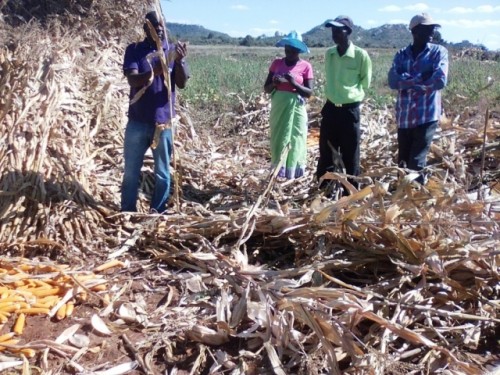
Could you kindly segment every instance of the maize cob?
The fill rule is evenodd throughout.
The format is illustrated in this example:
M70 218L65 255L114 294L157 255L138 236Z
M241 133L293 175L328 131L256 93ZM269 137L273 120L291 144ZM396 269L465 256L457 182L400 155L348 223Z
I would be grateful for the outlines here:
M17 312L19 313L23 313L29 315L44 314L48 314L50 310L47 308L37 308L32 307L28 308L23 308L18 310Z
M26 317L24 313L20 313L17 318L16 322L12 331L18 335L21 335L24 329L25 323L25 319Z
M66 314L67 305L65 304L63 304L58 310L56 314L56 316L57 320L61 320L65 318Z
M72 315L74 308L74 302L70 301L66 304L66 316L68 317Z
M0 342L2 342L12 339L15 335L15 333L14 332L10 332L0 336Z
M116 259L114 259L110 261L99 266L94 269L94 272L101 272L110 268L115 267L124 267L125 265L125 263Z

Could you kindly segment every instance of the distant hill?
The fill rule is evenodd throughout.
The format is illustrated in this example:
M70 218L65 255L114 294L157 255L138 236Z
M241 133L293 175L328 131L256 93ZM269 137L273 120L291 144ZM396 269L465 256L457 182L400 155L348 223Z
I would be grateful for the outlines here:
M169 34L169 36L176 40L189 40L190 43L195 44L239 44L239 38L232 38L227 34L215 31L209 30L199 25L190 25L174 23L167 23L167 27Z
M191 44L212 45L222 44L231 45L258 46L272 46L283 36L277 32L274 36L264 36L255 37L249 36L236 38L232 37L227 34L207 29L199 25L190 25L174 23L167 23L167 27L172 38L175 39L189 40ZM400 24L388 24L366 30L355 25L351 39L357 45L364 48L401 48L408 45L412 39L411 34L406 25ZM304 40L309 47L327 47L332 45L331 35L331 31L321 24L302 34ZM449 43L441 39L441 35L437 32L435 40L436 42L456 49L475 48L486 50L484 46L480 45L476 45L467 41L459 43Z
M384 25L379 27L366 30L355 25L350 39L357 45L364 48L401 48L409 44L412 40L410 31L408 29L405 25L400 24L398 25ZM304 40L310 47L323 47L332 45L331 29L323 27L323 25L319 25L302 35Z

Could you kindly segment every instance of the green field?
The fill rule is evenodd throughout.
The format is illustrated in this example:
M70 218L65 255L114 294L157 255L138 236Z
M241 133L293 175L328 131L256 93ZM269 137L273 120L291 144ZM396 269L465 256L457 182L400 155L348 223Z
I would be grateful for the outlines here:
M282 48L266 47L204 46L191 46L188 57L191 70L191 79L188 86L183 92L184 99L195 108L223 111L228 110L239 102L238 98L248 100L263 92L263 86L272 58L284 56ZM481 100L486 100L490 106L497 106L500 99L500 63L493 61L481 61L471 58L459 58L450 52L450 63L449 82L443 94L446 107L455 109L476 104ZM378 50L368 50L373 62L373 83L367 94L367 98L377 105L384 106L390 105L396 95L387 87L387 74L396 49ZM324 48L313 48L310 54L301 56L312 63L315 75L315 96L322 97L324 81ZM495 82L488 89L480 90L488 83L488 76Z

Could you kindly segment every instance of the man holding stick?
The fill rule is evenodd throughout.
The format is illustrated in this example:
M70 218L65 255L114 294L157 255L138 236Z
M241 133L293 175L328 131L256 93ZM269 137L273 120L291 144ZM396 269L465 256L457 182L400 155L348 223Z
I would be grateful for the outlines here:
M170 159L172 155L173 147L172 120L175 115L175 87L184 88L189 77L188 69L184 59L187 54L187 48L185 43L169 44L167 40L165 26L161 16L155 11L146 13L144 27L146 37L142 42L130 44L126 49L123 66L123 70L130 86L130 100L124 144L124 159L125 163L121 194L121 211L137 212L136 206L141 169L147 149L151 146L154 160L154 168L155 184L152 199L150 206L151 212L164 213L170 193ZM159 45L163 51L159 50Z

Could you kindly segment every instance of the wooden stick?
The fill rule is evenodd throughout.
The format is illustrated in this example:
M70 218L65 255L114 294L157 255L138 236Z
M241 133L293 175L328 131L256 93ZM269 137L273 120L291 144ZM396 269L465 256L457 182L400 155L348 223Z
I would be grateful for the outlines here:
M179 186L177 173L177 159L175 147L175 125L172 116L173 112L172 99L172 85L170 77L169 67L170 63L169 58L169 54L165 55L162 44L157 34L155 29L149 20L145 19L151 34L156 44L158 55L159 53L164 79L164 83L167 89L169 100L168 99L171 127L172 125L172 160L174 171L174 193L175 205L177 213L180 213L179 190ZM165 39L168 46L168 34L161 7L160 1L157 0L155 6L155 10L158 16L161 17L160 22L162 23L164 31ZM163 129L155 129L155 133L153 143L155 143L155 139L158 141L160 134Z
M152 371L148 367L144 361L144 360L140 353L135 347L131 341L126 334L123 334L120 336L124 344L125 349L136 359L140 367L141 367L145 374L152 374Z
M169 107L172 125L172 162L174 170L173 176L174 180L174 196L176 212L180 214L179 181L177 169L177 160L178 156L175 147L175 141L174 143L176 129L175 122L172 117L173 109L172 100L169 100ZM168 44L168 36L166 24L165 24L160 0L156 0L156 5L157 11L162 17L162 22L163 22L165 38ZM171 95L171 87L170 74L167 74L168 78L169 91L169 95ZM169 55L167 57L167 62L170 63L170 61L168 61Z
M489 116L489 108L486 109L485 120L483 138L483 142L482 146L481 157L480 179L480 185L478 191L478 200L480 200L484 198L483 193L483 188L482 190L484 176L485 156L485 152L487 131Z
M274 169L271 175L266 188L263 193L259 196L257 200L251 208L247 213L245 221L242 227L240 235L238 240L235 246L235 249L239 249L241 245L247 241L251 237L252 233L255 228L255 222L254 222L250 231L248 231L248 228L252 219L253 219L257 210L261 204L267 197L273 187L280 169L284 162L286 156L290 148L290 144L287 144L283 150L278 165Z

